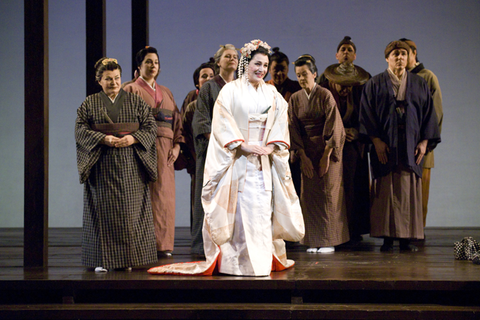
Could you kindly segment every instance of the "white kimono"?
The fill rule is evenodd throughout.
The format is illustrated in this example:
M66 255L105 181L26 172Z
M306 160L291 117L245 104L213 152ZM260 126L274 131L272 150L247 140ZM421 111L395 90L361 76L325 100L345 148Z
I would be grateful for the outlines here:
M294 260L287 260L284 240L298 241L303 238L305 228L298 197L295 192L288 163L289 153L289 138L287 112L288 104L272 85L266 84L262 81L257 89L242 78L226 84L222 89L213 108L212 132L207 153L202 194L202 202L205 212L203 231L204 247L207 262L175 264L153 268L148 271L153 274L211 274L216 263L220 273L249 276L267 276L273 271L280 271L293 266ZM239 145L244 141L265 146L272 143L277 146L271 155L259 157L247 156L240 150Z

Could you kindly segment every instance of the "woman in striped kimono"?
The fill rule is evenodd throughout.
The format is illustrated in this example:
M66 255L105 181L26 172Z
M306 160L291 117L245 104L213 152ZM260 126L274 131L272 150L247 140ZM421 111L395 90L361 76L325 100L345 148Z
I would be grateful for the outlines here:
M115 59L103 58L96 63L96 80L102 87L102 91L87 97L77 111L75 134L77 154L77 163L81 182L84 186L84 201L82 251L82 262L85 266L94 267L96 272L105 272L109 269L131 268L135 266L148 264L157 261L152 213L148 183L155 180L157 175L155 142L156 134L156 125L149 106L137 95L123 91L121 87L121 68Z
M304 90L298 91L291 96L289 103L290 131L292 143L292 149L296 150L301 162L302 180L302 189L300 199L306 227L305 237L303 243L308 246L307 253L331 253L335 251L335 247L350 240L349 235L342 177L342 154L345 138L345 133L341 117L334 98L328 90L316 84L317 70L314 58L309 55L304 55L295 61L295 71L300 84Z
M179 156L180 144L185 142L182 132L181 116L171 92L167 87L160 85L155 81L160 71L160 64L157 50L153 47L147 47L136 53L136 61L140 76L132 83L124 87L124 91L134 93L140 96L151 108L157 124L156 141L158 178L150 184L150 188L157 249L158 257L170 256L174 248L175 218L175 176L174 163Z

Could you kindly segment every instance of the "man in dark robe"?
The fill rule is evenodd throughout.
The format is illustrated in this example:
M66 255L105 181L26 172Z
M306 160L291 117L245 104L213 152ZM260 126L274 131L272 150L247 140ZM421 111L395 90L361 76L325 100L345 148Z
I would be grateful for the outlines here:
M371 220L371 235L375 237L384 237L384 243L380 251L393 251L393 239L400 239L400 250L417 251L416 247L410 244L410 239L424 239L421 185L423 155L435 148L436 144L440 142L440 135L437 120L428 86L422 78L406 71L409 48L405 42L393 41L386 47L385 56L388 66L386 71L375 76L366 83L361 100L360 119L360 133L371 140L374 145L374 150L371 154L371 162L373 178Z

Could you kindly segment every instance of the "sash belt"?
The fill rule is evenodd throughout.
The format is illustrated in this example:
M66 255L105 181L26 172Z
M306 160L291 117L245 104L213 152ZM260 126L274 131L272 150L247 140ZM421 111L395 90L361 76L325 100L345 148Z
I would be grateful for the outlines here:
M91 126L93 130L103 133L107 135L112 135L118 137L122 137L129 134L135 133L139 128L139 124L137 123L114 123L112 124L108 123L104 123L102 124L94 124Z

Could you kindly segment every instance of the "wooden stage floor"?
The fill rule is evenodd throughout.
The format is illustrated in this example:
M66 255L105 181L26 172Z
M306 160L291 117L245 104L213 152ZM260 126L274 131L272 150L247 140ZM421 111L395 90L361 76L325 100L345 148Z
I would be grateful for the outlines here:
M199 260L190 254L189 228L177 228L173 257L160 259L157 264L133 268L132 272L116 271L99 274L81 266L81 229L49 229L49 267L44 269L23 269L23 229L0 229L0 319L84 319L127 319L178 318L261 318L382 319L480 319L480 266L468 261L454 260L453 243L469 235L480 241L480 228L426 228L426 241L414 242L420 249L415 253L400 253L397 246L392 254L379 252L382 240L365 236L361 244L339 246L334 254L307 254L304 247L296 245L288 249L288 258L296 261L295 267L289 270L272 274L268 277L237 277L222 275L208 277L166 276L149 275L145 270L155 265Z

